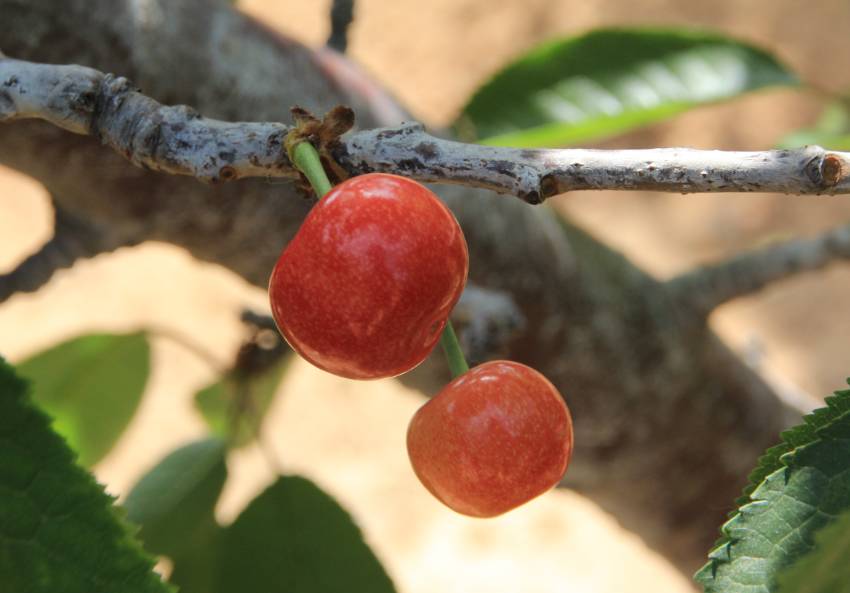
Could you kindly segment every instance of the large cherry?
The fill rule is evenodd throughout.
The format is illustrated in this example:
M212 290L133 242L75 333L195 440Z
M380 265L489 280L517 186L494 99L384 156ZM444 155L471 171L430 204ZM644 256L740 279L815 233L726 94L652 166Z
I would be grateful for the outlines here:
M388 174L368 174L350 179L329 191L310 212L295 237L284 250L272 273L269 289L273 317L287 342L304 358L324 370L352 379L371 379L396 376L410 370L424 360L437 343L449 315L465 285L468 268L468 252L463 234L453 215L431 191L415 181Z
M543 493L557 484L565 473L573 448L572 420L567 407L556 388L539 372L518 362L494 361L476 367L455 379L416 412L409 426L407 438L408 452L414 471L426 488L438 499L458 513L479 517L492 517L506 512Z

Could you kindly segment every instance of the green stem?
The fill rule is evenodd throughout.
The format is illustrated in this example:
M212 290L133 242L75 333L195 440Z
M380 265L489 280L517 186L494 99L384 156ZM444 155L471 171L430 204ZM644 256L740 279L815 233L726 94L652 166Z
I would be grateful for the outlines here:
M302 141L297 143L292 151L291 157L294 165L305 175L319 198L323 197L327 193L331 190L332 186L322 166L320 158L318 153L311 143L306 141Z
M448 320L442 334L440 340L443 349L453 377L457 377L468 371L469 367L459 344L457 337L450 320Z

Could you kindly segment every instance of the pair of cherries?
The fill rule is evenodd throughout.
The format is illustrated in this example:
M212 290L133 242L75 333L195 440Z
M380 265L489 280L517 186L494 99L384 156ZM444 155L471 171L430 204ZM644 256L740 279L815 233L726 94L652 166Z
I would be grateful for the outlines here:
M454 216L431 191L415 181L394 175L368 174L350 179L329 191L310 212L293 240L284 250L272 273L269 289L273 317L287 342L306 360L327 371L351 379L373 379L397 376L418 366L436 346L466 283L469 257L464 236ZM490 361L461 374L416 412L408 429L407 448L414 471L426 488L447 506L466 515L489 517L504 513L552 488L564 475L572 450L572 423L567 407L555 387L538 371L513 361Z

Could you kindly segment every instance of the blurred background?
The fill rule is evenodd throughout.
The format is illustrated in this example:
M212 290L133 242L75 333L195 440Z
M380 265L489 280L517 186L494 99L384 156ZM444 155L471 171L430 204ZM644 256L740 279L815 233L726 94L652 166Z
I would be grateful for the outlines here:
M463 518L440 506L417 482L408 464L403 438L409 418L424 399L393 381L358 383L336 378L298 361L285 376L263 437L285 471L305 474L336 497L353 515L401 592L691 591L689 581L585 499L566 491L555 491L503 517L486 521ZM425 123L438 127L451 121L473 91L507 61L544 40L611 25L684 25L719 30L771 50L809 82L833 92L850 88L850 38L843 34L850 23L850 3L834 0L803 3L786 0L716 0L711 3L672 1L568 0L433 0L426 5L412 0L358 0L348 54L363 65ZM186 252L169 245L149 243L79 263L60 273L38 294L16 296L0 306L0 351L13 362L68 337L92 331L124 331L155 326L188 339L226 363L245 336L238 314L245 305L264 312L266 295L224 269L194 261ZM688 196L625 192L581 192L552 200L552 205L659 278L777 239L811 235L850 220L850 198L728 194ZM723 307L711 319L718 333L776 386L819 398L843 386L850 369L845 339L850 333L850 266L835 263L827 271L800 276ZM153 337L153 371L141 409L115 449L94 470L111 493L123 496L142 473L175 447L204 434L205 427L192 407L191 394L214 379L215 368L171 339ZM606 143L605 147L685 146L734 150L768 149L789 131L813 124L824 102L816 93L770 89L741 100L707 108ZM9 270L50 235L51 213L42 187L18 174L0 167L0 270ZM240 0L238 6L282 33L312 46L323 43L328 33L328 1ZM226 491L217 512L227 522L273 477L261 451L252 446L233 455Z

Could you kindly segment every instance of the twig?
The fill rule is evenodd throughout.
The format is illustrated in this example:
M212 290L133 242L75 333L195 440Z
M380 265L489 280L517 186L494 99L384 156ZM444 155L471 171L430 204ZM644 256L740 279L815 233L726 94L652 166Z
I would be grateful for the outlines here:
M326 45L342 53L346 52L348 41L348 30L353 19L354 13L354 0L333 0L330 15L331 32L327 41Z
M702 315L706 315L722 304L742 296L753 294L774 282L801 272L821 269L836 259L850 259L850 225L832 230L812 239L794 240L746 252L712 266L702 267L669 280L667 286L674 300L692 308Z
M798 149L757 152L724 152L682 148L631 150L547 149L532 150L482 146L449 141L429 135L419 123L346 134L331 151L338 164L351 175L375 171L399 173L421 181L450 183L483 188L516 196L533 205L562 192L587 189L644 190L686 193L701 192L773 192L789 194L850 194L850 153L829 151L814 145ZM136 165L173 174L188 175L212 184L247 177L295 177L297 173L281 146L291 127L280 123L230 123L204 118L187 106L166 107L132 89L128 80L83 67L47 65L0 58L0 122L31 118L42 119L75 133L94 135Z
M22 261L12 271L0 275L0 304L18 292L34 292L46 284L57 270L70 268L78 259L90 258L101 253L115 249L120 245L109 240L97 229L88 223L73 216L66 212L54 202L54 235L37 251Z
M194 355L205 363L212 371L218 375L225 375L229 369L229 365L222 360L212 351L206 348L199 343L179 332L165 326L150 325L146 327L146 331L154 337L164 338L173 342Z

